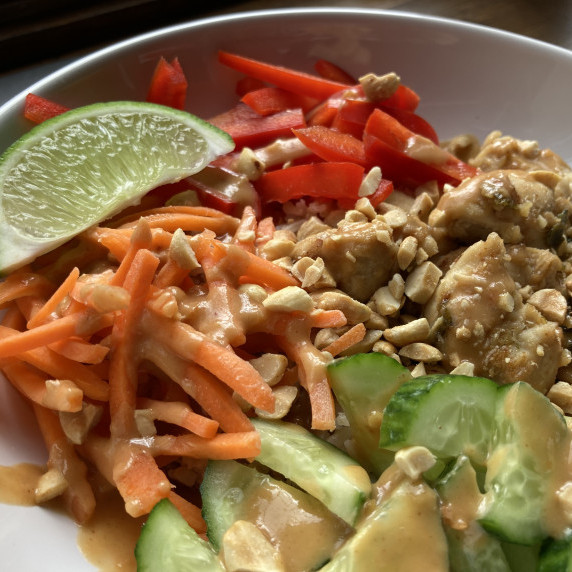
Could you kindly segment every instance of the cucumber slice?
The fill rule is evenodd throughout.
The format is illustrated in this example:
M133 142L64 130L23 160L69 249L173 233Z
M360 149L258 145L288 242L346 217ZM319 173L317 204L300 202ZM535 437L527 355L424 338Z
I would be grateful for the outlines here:
M497 385L490 379L457 375L441 375L437 374L415 378L403 384L390 399L384 411L380 434L380 446L396 451L401 448L414 445L426 446L435 456L442 459L453 458L465 453L476 465L484 465L486 461L492 429L496 399Z
M280 473L326 505L333 512L349 524L354 524L371 490L371 482L365 469L343 452L302 427L292 423L253 419L252 421L261 438L261 453L255 458L258 462Z
M491 443L492 448L487 465L485 484L486 497L481 512L480 523L488 530L508 542L527 545L534 545L550 535L547 513L555 493L555 479L563 470L568 458L570 442L569 433L563 416L553 407L548 398L523 381L499 388L495 427Z
M224 572L224 568L212 546L200 537L187 523L173 504L166 498L157 503L150 513L141 533L135 549L138 572L156 572L160 570L164 572Z
M550 539L545 542L541 548L538 565L537 572L572 572L572 535L568 534L567 536L561 539Z
M505 542L501 542L502 547L511 570L515 572L540 572L537 567L538 567L540 544L529 546Z
M239 520L245 520L254 524L263 531L281 554L285 566L290 572L315 570L325 563L351 533L353 529L330 511L318 500L301 490L235 461L209 461L201 486L201 494L203 502L203 515L207 524L208 537L215 548L220 551L223 536L233 523Z
M406 572L428 570L435 572L448 572L447 545L442 525L435 491L424 482L415 482L403 481L387 494L359 524L354 534L342 547L327 565L322 568L322 572Z
M355 447L356 459L377 478L393 461L394 452L379 448L379 435L382 413L390 398L402 383L412 378L409 370L390 357L379 353L366 353L336 360L328 366L328 377L333 391L349 422Z
M477 481L477 475L467 456L460 456L440 480L435 483L435 487L440 497L449 551L450 572L510 572L511 569L506 558L499 540L488 533L476 522L475 518L482 495L479 489Z

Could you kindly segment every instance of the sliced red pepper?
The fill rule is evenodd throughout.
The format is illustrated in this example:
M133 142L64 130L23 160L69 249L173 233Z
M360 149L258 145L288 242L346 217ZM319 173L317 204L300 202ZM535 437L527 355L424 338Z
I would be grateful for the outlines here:
M434 167L412 158L373 135L365 133L363 139L366 156L370 167L377 166L381 168L383 177L392 180L397 186L413 189L424 183L434 180L441 186L447 184L458 185L458 180Z
M339 66L328 60L323 59L319 59L314 63L314 68L320 77L330 80L349 85L354 85L358 82L352 75Z
M246 75L296 93L317 99L322 101L339 91L347 88L347 84L329 80L307 73L271 64L224 51L219 51L218 56L220 63Z
M397 108L388 107L363 100L355 99L348 99L339 107L338 114L333 123L332 126L351 133L355 136L361 137L361 135L369 117L375 108L379 108L396 119L411 131L427 138L437 144L439 143L437 133L430 123L420 116L412 112Z
M263 87L263 88L249 92L242 97L241 101L246 104L259 114L265 116L290 109L301 108L304 113L315 107L319 103L316 99L297 94L277 87Z
M380 109L375 109L368 119L364 132L377 138L408 157L441 172L453 180L448 182L457 186L464 178L474 176L477 172L477 168L467 164L441 148L433 142L416 134L402 124L395 118Z
M32 93L28 93L25 98L24 111L25 118L37 124L41 123L46 120L59 115L69 110L69 108L55 102Z
M234 139L237 150L245 146L252 147L262 146L277 138L291 136L291 129L305 127L306 123L301 109L292 109L267 116L262 116L243 103L239 103L236 107L208 120L214 125L227 132Z
M242 97L248 93L262 88L267 87L267 85L262 81L248 76L239 79L236 84L236 92L239 97Z
M400 84L394 94L388 98L378 102L385 106L392 107L411 112L415 112L420 102L420 97L414 90L405 85Z
M275 202L283 203L287 201L307 197L340 200L357 200L360 186L363 180L364 168L354 163L346 162L324 162L299 165L265 173L255 184L264 202Z
M394 190L393 180L385 179L382 178L376 190L372 194L367 197L372 206L376 207L388 198ZM356 199L346 200L338 200L339 206L344 209L347 210L354 208Z
M244 175L240 175L226 168L209 165L198 173L186 179L186 183L197 192L200 202L205 206L213 208L230 215L240 217L245 206L252 206L257 214L260 209L260 202L259 197L254 187Z
M335 162L346 161L352 162L364 166L366 163L366 159L364 145L361 139L358 139L349 134L340 132L330 128L322 126L311 126L305 128L293 130L294 134L314 153L326 161L333 161Z
M146 100L149 102L155 103L183 110L185 107L188 83L180 64L178 58L174 58L170 63L163 57L161 57L155 69L150 85Z

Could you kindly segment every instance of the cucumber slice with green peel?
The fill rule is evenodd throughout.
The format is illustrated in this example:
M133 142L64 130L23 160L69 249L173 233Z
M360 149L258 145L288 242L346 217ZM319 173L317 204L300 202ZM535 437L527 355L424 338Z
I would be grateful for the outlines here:
M500 541L511 570L515 572L540 572L538 568L540 544L528 546Z
M448 471L434 484L440 498L449 552L449 564L451 572L512 572L502 548L501 542L486 531L476 522L475 518L482 495L478 486L477 475L468 457L462 455L450 466Z
M357 525L356 532L321 570L321 572L406 572L428 570L435 572L448 572L447 546L435 491L422 481L414 483L406 480L395 486Z
M544 542L541 548L538 563L537 572L572 572L572 535L570 534L561 539L553 539L551 538Z
M326 508L323 503L301 490L250 467L235 461L209 461L201 486L203 506L203 515L207 524L208 537L215 548L220 551L224 534L238 520L250 522L262 530L280 553L285 566L290 572L316 570L327 561L354 529Z
M434 374L415 378L404 383L390 399L385 409L381 426L379 447L396 451L401 448L414 445L426 446L436 457L443 459L453 458L465 453L476 465L484 465L487 458L493 423L497 389L497 385L492 381L485 378L454 375Z
M570 435L564 418L552 405L548 398L522 381L499 388L495 417L495 427L491 442L492 447L487 466L485 485L486 496L481 509L480 521L483 527L507 542L528 545L534 545L550 535L550 505L554 502L556 490L564 483L559 480L566 466L570 445Z
M224 572L224 568L212 546L204 540L189 526L175 506L166 498L157 503L150 513L141 533L135 549L138 572L214 572Z
M336 360L328 366L328 377L333 391L347 418L350 426L356 457L376 478L393 462L394 452L379 448L379 435L382 413L390 398L403 383L411 378L410 371L391 357L378 353L358 354Z
M293 423L253 419L252 421L261 438L261 453L255 458L258 462L279 473L322 502L335 514L353 526L371 490L371 482L366 470L354 460L339 449L316 436L304 428Z

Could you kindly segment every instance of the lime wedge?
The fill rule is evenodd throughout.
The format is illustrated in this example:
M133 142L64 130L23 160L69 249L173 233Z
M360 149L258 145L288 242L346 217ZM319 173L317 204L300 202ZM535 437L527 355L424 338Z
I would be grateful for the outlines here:
M156 104L140 102L110 102L90 105L72 110L36 126L7 149L0 158L0 272L10 271L31 261L39 255L49 251L91 226L138 202L145 193L162 184L174 182L198 172L218 156L230 152L235 146L229 135L192 114Z

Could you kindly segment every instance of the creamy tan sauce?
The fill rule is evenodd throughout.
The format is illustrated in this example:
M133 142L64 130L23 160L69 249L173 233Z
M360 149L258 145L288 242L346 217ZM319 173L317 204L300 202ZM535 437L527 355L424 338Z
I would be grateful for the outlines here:
M311 512L298 502L293 502L292 497L279 487L266 483L252 497L248 519L268 534L269 538L281 553L287 572L301 572L308 569L313 565L323 563L335 549L339 548L352 530L349 526L318 503L312 503ZM323 562L315 562L323 559Z
M21 463L11 466L0 466L0 503L7 504L25 506L33 506L36 504L35 497L35 492L39 479L45 471L44 467L29 463Z
M133 519L125 511L124 504L117 490L96 491L97 502L95 512L89 523L80 527L77 540L79 548L87 560L102 572L131 571L136 571L136 563L134 553L135 546L140 533L144 518Z

